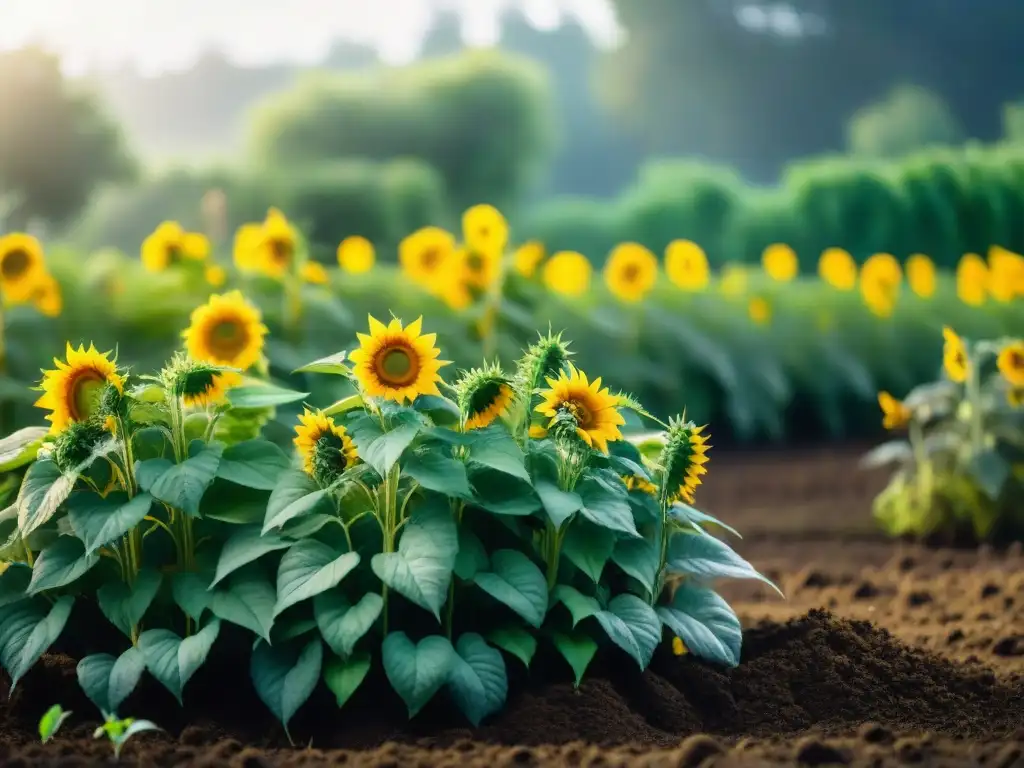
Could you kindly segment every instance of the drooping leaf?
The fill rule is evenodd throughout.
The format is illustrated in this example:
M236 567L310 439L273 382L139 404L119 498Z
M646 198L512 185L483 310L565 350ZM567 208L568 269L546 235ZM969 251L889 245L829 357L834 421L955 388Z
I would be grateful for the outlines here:
M286 551L280 562L277 577L277 597L273 613L275 617L291 606L335 587L360 563L360 555L356 552L339 553L330 546L314 539L305 539L297 542Z
M259 526L239 526L231 534L225 542L221 551L213 580L209 587L212 587L240 568L254 562L267 553L287 548L293 544L274 532L263 533Z
M264 533L280 527L290 520L305 514L311 513L318 509L328 498L326 491L320 489L312 479L302 471L286 472L280 477L278 485L271 494L267 507L263 528Z
M583 517L573 521L566 529L561 551L563 555L595 583L599 582L605 565L610 558L616 545L616 534L607 528L596 525Z
M365 593L353 607L339 591L331 590L317 595L314 599L314 613L316 621L324 640L335 653L344 658L352 655L356 644L372 627L381 614L383 607L383 598L375 593Z
M0 574L0 609L25 599L28 597L27 590L32 574L32 568L26 564L15 562L9 564L5 570Z
M552 606L556 603L561 603L571 614L574 627L582 621L601 611L600 603L595 598L585 595L573 587L566 585L557 585L551 593Z
M777 591L780 591L771 581L757 572L752 565L736 553L723 542L708 535L677 533L670 538L667 567L670 572L693 577L700 580L708 580L719 578L756 579L767 584Z
M121 704L133 692L146 668L144 656L138 647L131 647L116 658L104 653L91 655L82 659L77 666L77 677L81 688L102 713L116 713Z
M613 598L609 603L607 609L596 613L595 617L611 640L630 655L643 670L647 667L661 638L661 622L653 608L635 595L622 594Z
M130 638L134 627L140 622L158 592L161 582L161 576L159 572L149 569L143 569L137 574L134 584L130 587L122 581L107 582L97 590L97 601L102 612L111 623Z
M16 504L18 509L18 527L22 537L26 537L51 519L59 507L69 496L77 479L75 476L62 474L53 461L48 459L42 459L32 464L23 477Z
M141 490L148 493L156 482L161 477L175 466L171 460L161 457L156 457L136 462L134 471L136 479Z
M579 494L573 491L562 491L555 482L544 477L539 477L534 479L534 487L539 497L548 518L556 529L560 529L571 516L583 508L583 501Z
M362 396L356 393L335 402L322 410L323 414L327 416L335 416L362 407L364 403Z
M275 590L271 583L257 573L251 571L246 573L238 573L231 579L228 588L220 588L214 591L210 603L210 609L214 615L223 620L250 630L266 641L270 642L270 633L274 620Z
M217 474L223 448L220 444L211 444L198 451L181 463L174 465L159 476L153 483L149 490L153 497L191 516L197 516L203 495L212 483Z
M458 638L448 682L448 687L457 706L474 726L479 726L483 719L496 712L504 705L507 695L507 678L505 665L501 653L488 645L482 637L475 633L466 633Z
M0 663L11 678L10 688L12 692L18 682L60 635L66 625L73 603L73 597L63 595L51 606L42 600L28 600L19 602L0 610Z
M575 631L571 633L556 632L552 634L552 641L560 654L568 662L574 673L575 679L575 687L578 688L587 669L598 649L598 644L591 638L582 632Z
M642 585L649 595L653 595L658 579L660 553L653 543L645 539L620 539L616 544L611 557L612 561L628 575L634 578Z
M454 567L454 574L464 581L470 581L478 572L489 568L489 558L483 544L477 536L466 527L458 531L459 548Z
M385 638L382 648L382 659L385 672L393 688L405 702L410 718L414 717L448 680L457 655L449 640L441 636L428 636L415 645L403 632L392 632Z
M254 648L251 661L251 679L260 698L282 724L289 739L288 723L301 706L308 700L320 678L323 653L323 648L319 638L315 638L300 648L291 646L277 647L261 642Z
M196 634L184 639L165 629L147 630L140 635L137 647L141 653L149 672L182 703L182 695L184 687L205 661L219 633L220 621L214 619Z
M99 562L100 556L95 553L86 554L83 543L73 536L60 536L37 556L33 569L32 577L27 590L28 594L33 595L48 589L55 589L69 584L80 578Z
M335 694L337 706L341 709L358 689L365 679L371 667L371 659L368 653L359 653L347 658L341 658L332 655L326 661L323 674L326 685Z
M475 430L469 435L473 438L469 445L469 460L471 464L479 465L517 478L529 484L531 479L525 465L525 455L515 440L503 425L496 424L480 430Z
M403 459L402 470L426 489L460 498L469 498L471 494L465 463L436 451L417 450L407 453Z
M346 352L342 351L313 361L295 369L293 373L317 373L341 375L346 375L350 372L350 368L345 364L346 356Z
M480 466L471 466L470 481L474 491L473 498L473 505L498 515L514 517L524 517L532 514L542 508L541 500L534 489L526 482L513 475Z
M472 579L480 588L515 612L534 627L540 627L546 613L548 604L548 590L545 576L533 561L523 553L508 548L497 551L491 556L491 571L477 573Z
M172 593L175 603L181 608L183 612L197 622L201 619L203 613L209 605L213 594L209 591L210 581L209 575L186 571L178 571L172 577Z
M384 431L376 421L363 412L349 422L349 428L361 459L379 473L384 478L424 427L413 411L412 418L403 416L395 420L391 429Z
M878 445L862 457L859 465L864 468L875 468L898 462L903 463L911 460L913 456L912 448L907 440L891 440Z
M738 538L742 538L738 531L711 515L696 509L689 505L676 501L669 509L670 516L675 519L688 524L703 532L701 525L713 525L722 528Z
M140 524L148 513L153 503L153 497L148 493L143 493L130 499L124 492L113 492L104 497L89 493L80 493L72 496L68 503L68 518L72 529L77 537L83 541L86 553L91 553L104 546L119 539Z
M217 469L217 476L238 485L261 490L273 490L276 486L279 478L289 468L290 460L281 448L267 440L255 439L229 446L225 449Z
M47 429L43 427L26 427L16 431L0 440L0 473L8 472L35 460L39 448L48 433Z
M620 483L618 487L595 477L585 477L576 489L582 501L580 513L596 525L635 537L639 537L631 511L625 487Z
M978 485L981 490L989 499L994 500L998 499L1006 483L1012 475L1013 469L1010 463L995 449L987 449L973 455L967 466L968 472Z
M671 605L658 607L657 612L664 625L683 641L686 648L696 656L705 660L733 667L739 665L742 641L742 629L738 618L728 603L711 589L683 584L677 587Z
M497 647L516 657L528 668L537 649L537 641L535 637L520 626L510 625L491 631L487 636L488 642Z
M246 385L228 389L227 398L232 408L241 409L258 409L279 406L301 401L308 397L310 393L297 391L267 384Z

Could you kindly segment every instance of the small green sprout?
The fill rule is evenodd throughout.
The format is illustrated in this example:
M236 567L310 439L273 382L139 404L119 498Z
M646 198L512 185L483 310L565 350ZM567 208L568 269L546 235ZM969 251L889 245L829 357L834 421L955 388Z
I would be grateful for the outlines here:
M64 711L60 704L55 704L46 711L39 723L39 732L42 743L46 743L53 737L63 724L71 715L72 711Z
M131 718L116 719L116 715L104 713L105 722L94 731L93 738L100 738L106 735L114 746L115 760L119 759L120 752L124 745L132 736L145 731L162 730L159 726L149 720L138 720Z

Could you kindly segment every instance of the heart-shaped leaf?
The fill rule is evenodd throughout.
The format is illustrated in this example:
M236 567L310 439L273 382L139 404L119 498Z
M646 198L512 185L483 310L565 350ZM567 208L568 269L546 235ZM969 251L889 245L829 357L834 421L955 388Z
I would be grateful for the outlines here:
M102 713L114 715L125 699L134 691L146 667L143 653L136 647L131 647L116 658L108 654L95 654L82 659L77 666L77 676L81 688Z
M172 576L172 593L175 603L190 617L197 622L201 619L203 612L208 607L213 595L208 591L209 583L209 576L195 572L179 571Z
M670 539L667 566L669 572L692 577L699 580L711 580L718 578L756 579L769 585L781 595L781 591L768 579L756 571L751 564L735 552L725 543L713 537L701 534L676 532Z
M566 528L561 551L566 558L596 584L600 581L601 575L616 546L616 535L613 531L595 524L584 518L577 518Z
M263 576L255 572L238 573L230 581L229 587L216 590L211 597L210 609L214 615L224 620L250 630L265 641L270 642L270 632L274 622L275 589Z
M16 503L18 511L18 528L22 536L26 537L51 519L59 507L69 497L77 478L73 475L62 474L54 462L48 459L42 459L32 464L23 477Z
M338 708L343 707L364 681L371 667L371 659L368 653L360 653L344 659L336 656L329 657L324 668L324 680L328 687L335 695Z
M97 553L87 554L83 543L77 538L70 536L60 536L40 553L33 567L32 577L27 590L28 594L33 595L48 589L55 589L76 581L98 563L100 557Z
M628 575L637 580L644 588L649 595L653 594L657 583L660 553L655 545L646 539L619 539L611 556L612 561Z
M647 667L661 638L661 622L652 607L635 595L623 594L617 596L610 601L607 609L596 613L595 617L611 640L630 655L643 670Z
M104 546L119 539L140 524L148 513L154 500L150 494L143 493L130 499L124 492L113 492L104 497L85 493L77 494L70 499L68 505L68 518L74 534L84 542L86 552L91 553Z
M227 447L224 451L217 470L218 477L238 485L261 490L273 490L282 474L289 469L290 460L283 450L275 444L263 439L253 439Z
M339 553L331 547L314 539L305 539L294 544L282 557L277 576L277 598L273 613L275 617L291 606L335 587L360 563L360 555L356 552Z
M491 559L491 571L477 573L473 581L483 590L518 614L534 627L540 627L548 607L548 590L545 576L533 561L519 551L508 549L495 551Z
M161 575L154 570L143 569L138 574L132 587L120 581L110 582L101 586L97 591L97 598L100 609L110 622L130 638L134 627L138 625L158 592L161 582Z
M180 704L184 687L205 661L220 631L220 622L215 619L196 634L183 640L171 631L163 629L148 630L140 635L137 647L142 654L146 667L152 675L174 695Z
M503 425L495 424L481 430L474 430L471 436L469 459L471 463L486 467L513 476L530 484L531 480L525 466L525 455L515 440Z
M528 668L537 649L537 639L522 627L513 625L509 625L490 632L486 637L489 643L516 657Z
M261 642L254 648L251 661L251 679L260 698L282 724L288 737L291 742L288 724L295 713L308 699L320 678L323 650L320 639L316 638L300 647L291 646L275 647Z
M683 584L677 587L671 605L659 607L656 612L666 627L683 641L687 649L699 658L733 667L739 665L742 641L742 629L736 614L725 600L711 589Z
M268 502L263 528L264 533L282 526L288 521L300 516L315 511L328 497L325 490L321 490L311 478L303 472L284 472L272 493Z
M488 645L482 637L474 632L461 635L455 649L456 653L448 681L448 687L457 706L474 726L478 726L484 718L498 711L504 705L507 695L507 678L505 665L501 653Z
M635 537L639 537L632 514L625 487L620 483L615 486L596 477L585 477L576 489L582 501L581 514L598 526Z
M441 636L428 636L415 645L403 632L393 632L386 637L382 646L382 658L385 672L393 688L406 704L410 718L414 717L448 680L456 658L456 653L448 639Z
M153 497L191 516L198 516L200 503L204 494L216 477L223 449L222 444L214 443L194 452L189 458L165 471L155 480L149 490Z
M73 603L73 597L61 596L51 607L42 599L22 601L0 610L0 663L11 677L10 689L12 693L18 682L60 635L66 625Z
M231 534L225 542L221 551L213 581L209 586L212 587L238 569L255 561L265 554L291 546L292 542L273 532L263 533L259 526L239 526Z
M356 644L372 627L382 612L384 599L376 593L365 593L353 607L339 591L332 590L317 595L314 599L314 613L317 625L325 641L333 652L344 658L352 654Z
M556 632L552 634L552 640L556 648L573 670L575 678L575 688L579 687L586 670L598 649L598 644L590 637L579 631L568 633Z

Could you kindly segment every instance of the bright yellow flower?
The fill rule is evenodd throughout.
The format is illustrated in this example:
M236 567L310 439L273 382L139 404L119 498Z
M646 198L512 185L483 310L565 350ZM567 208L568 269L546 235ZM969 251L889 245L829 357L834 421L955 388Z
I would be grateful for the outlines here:
M750 299L748 306L748 315L753 322L759 325L763 325L770 322L772 314L772 310L771 306L767 300L761 297L754 297Z
M455 258L461 261L465 281L474 288L483 289L491 285L497 280L501 266L502 255L500 251L487 251L465 248L456 250ZM442 279L447 280L448 274L438 276Z
M799 264L796 252L787 244L777 243L768 246L763 252L762 257L763 270L774 280L782 282L792 281L797 275L799 270Z
M899 261L890 253L875 253L866 260L861 269L861 280L866 279L870 281L880 281L898 287L902 279L902 268Z
M548 289L563 296L574 297L582 296L589 288L592 271L592 267L588 259L578 252L570 251L561 251L553 255L544 265L542 272L542 278L545 285Z
M310 476L314 475L316 454L318 445L322 439L327 438L331 448L338 450L336 469L344 470L355 464L358 459L358 452L351 438L344 427L336 424L332 418L318 411L313 413L307 409L299 417L299 424L295 427L296 436L293 441L302 462L303 470Z
M683 656L689 651L680 637L674 636L672 639L672 651L675 656Z
M536 424L530 426L528 436L532 439L542 439L547 437L548 431L544 426Z
M710 435L702 434L707 425L701 425L693 428L689 435L689 461L686 473L683 480L673 498L681 499L691 505L695 503L695 493L698 486L702 483L701 476L707 473L706 465L709 460L707 453L710 447L707 443Z
M970 365L965 344L952 328L947 326L943 328L944 344L943 357L945 370L949 378L955 382L961 383L967 380Z
M404 327L398 319L393 319L387 327L371 316L369 320L370 335L357 334L360 346L350 354L350 360L355 364L353 372L363 391L367 396L384 398L400 403L414 400L421 395L440 395L437 385L441 380L438 370L449 362L437 359L441 351L435 346L436 334L421 334L422 317Z
M710 270L707 257L703 249L691 240L680 239L672 241L666 248L665 255L665 265L666 273L672 283L681 289L687 291L702 291L707 288L710 278Z
M443 273L443 269L449 262L450 256L455 250L455 240L452 234L438 227L425 227L404 238L399 246L399 262L406 275L415 282L421 285L432 285Z
M35 237L22 233L13 233L0 237L0 286L4 299L13 303L22 303L30 300L37 287L46 280L46 269L42 246Z
M537 268L546 256L545 246L541 243L537 241L531 241L522 245L515 251L514 258L514 267L519 274L527 278L532 278L536 273Z
M256 363L260 358L267 329L262 323L260 311L244 299L240 291L235 290L223 295L213 295L206 304L199 306L192 312L190 326L182 333L189 356L195 360L222 366L246 370Z
M283 213L276 208L270 208L261 228L259 240L256 245L257 253L257 264L260 271L273 278L280 279L292 270L298 241L297 233Z
M227 277L226 271L222 266L215 264L209 264L205 270L205 278L208 284L215 288L220 288L225 284Z
M735 264L726 264L722 272L719 284L719 289L724 295L731 296L736 296L740 295L746 291L748 278L746 268L741 265Z
M463 215L462 223L464 240L469 250L479 252L488 256L500 258L508 242L509 228L504 216L497 209L490 205L482 204L469 208Z
M989 284L989 291L996 300L1002 302L1008 302L1019 296L1024 296L1024 257L1000 246L992 246L988 253L988 263L990 279Z
M263 228L261 224L255 223L249 223L241 226L236 232L233 247L233 260L236 267L240 271L249 273L259 271L260 267L260 245L263 235Z
M543 400L536 408L537 412L549 418L549 429L554 425L561 411L565 410L573 416L577 425L576 435L588 445L608 454L608 442L623 439L619 427L626 422L618 410L619 398L600 386L602 382L600 376L591 383L585 374L569 364L570 374L560 370L558 378L546 378L549 388L541 393Z
M1024 341L1014 341L1003 348L998 355L997 362L997 367L1012 387L1024 387Z
M933 296L936 288L936 271L935 266L931 259L925 254L912 254L906 262L906 272L908 283L912 291L918 296L926 299Z
M66 362L54 358L55 369L43 372L40 389L44 394L36 401L35 406L51 411L45 418L51 423L51 433L56 434L64 430L70 423L83 421L92 416L107 385L115 386L119 392L123 392L124 379L118 372L116 364L104 353L99 353L93 345L87 349L82 346L75 350L69 342L66 347Z
M329 276L324 265L316 261L305 261L301 268L301 277L305 282L318 285L326 285L329 281Z
M656 495L658 490L656 486L648 480L635 475L629 475L622 478L627 490Z
M958 264L956 272L956 279L957 295L963 303L973 306L981 306L985 301L990 281L989 271L985 262L978 254L968 253L962 256Z
M867 259L861 270L860 281L862 297L869 309L878 317L887 318L893 314L896 304L902 279L902 269L898 260L889 253L876 253Z
M143 242L141 250L141 260L146 271L157 272L163 271L185 259L200 261L207 259L210 248L208 239L200 233L186 232L177 221L164 221Z
M41 314L50 317L56 317L60 315L63 307L62 291L58 282L49 274L45 274L41 281L36 287L31 296L32 303Z
M227 371L213 376L209 383L203 391L182 396L185 406L203 408L219 405L225 402L228 390L242 383L242 376L234 371Z
M656 256L645 247L636 243L623 243L613 249L604 268L604 277L609 290L621 301L632 303L640 302L654 286L657 278L658 261Z
M889 392L883 391L878 393L878 399L879 405L883 413L883 425L885 429L892 430L902 428L910 421L911 415L910 409L902 402L892 396Z
M818 264L818 271L820 278L837 290L849 291L856 287L858 272L857 264L849 252L841 248L833 247L826 249L821 253Z
M351 274L362 274L371 270L375 262L375 250L373 244L366 238L362 236L348 236L337 247L337 258L339 266L345 271Z
M515 396L514 390L507 384L496 384L489 388L485 387L479 392L475 394L465 426L467 430L486 427L505 413L514 400Z

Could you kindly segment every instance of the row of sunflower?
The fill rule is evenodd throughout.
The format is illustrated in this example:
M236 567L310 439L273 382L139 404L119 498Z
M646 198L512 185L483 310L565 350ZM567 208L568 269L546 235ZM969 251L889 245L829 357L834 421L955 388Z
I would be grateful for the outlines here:
M12 233L0 237L0 292L4 307L15 305L30 304L43 314L52 317L60 314L63 304L60 286L47 267L42 246L36 237L24 233Z

